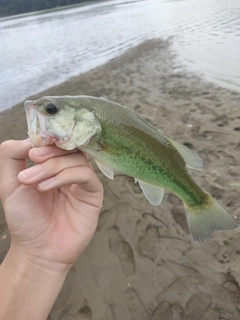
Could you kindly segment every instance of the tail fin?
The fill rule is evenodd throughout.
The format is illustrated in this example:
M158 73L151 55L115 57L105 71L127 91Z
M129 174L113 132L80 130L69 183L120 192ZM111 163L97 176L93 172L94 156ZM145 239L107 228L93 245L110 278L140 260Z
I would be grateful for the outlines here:
M211 236L212 232L216 230L226 230L238 228L239 224L234 219L226 210L226 209L219 204L214 198L209 195L208 204L197 207L195 206L193 207L185 206L187 220L190 232L193 238L197 242L201 242L207 239Z

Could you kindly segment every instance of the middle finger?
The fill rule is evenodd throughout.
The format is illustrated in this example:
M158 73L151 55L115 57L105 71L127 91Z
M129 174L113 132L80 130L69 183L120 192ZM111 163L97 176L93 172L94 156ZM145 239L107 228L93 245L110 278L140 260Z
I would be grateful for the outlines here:
M73 168L79 166L85 166L89 167L89 164L84 154L80 152L69 154L63 156L51 158L39 164L37 164L32 167L22 171L19 173L18 178L21 183L29 185L38 183L43 180L45 180L56 175L63 170L67 168Z

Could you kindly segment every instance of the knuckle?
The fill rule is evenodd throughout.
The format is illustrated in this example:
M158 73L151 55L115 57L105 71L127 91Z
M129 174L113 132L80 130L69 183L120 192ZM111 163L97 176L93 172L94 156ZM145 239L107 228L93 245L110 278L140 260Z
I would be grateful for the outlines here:
M81 167L82 171L82 175L84 179L88 181L89 180L91 180L94 174L93 170L88 166L83 166Z
M63 166L63 162L61 158L57 157L55 158L51 158L47 160L46 161L47 167L48 165L48 170L54 172L52 173L56 173L60 170L62 170Z
M0 145L0 151L3 152L9 149L9 147L10 149L13 142L13 140L6 140L8 141L3 141Z
M81 165L81 166L73 168L69 168L65 170L65 175L66 179L71 181L71 183L75 183L80 184L85 183L91 180L93 176L93 171L87 166L85 166Z
M10 156L12 152L13 146L13 142L15 141L11 140L9 140L2 142L0 145L0 155L1 167L3 162L4 163L6 158L10 157Z

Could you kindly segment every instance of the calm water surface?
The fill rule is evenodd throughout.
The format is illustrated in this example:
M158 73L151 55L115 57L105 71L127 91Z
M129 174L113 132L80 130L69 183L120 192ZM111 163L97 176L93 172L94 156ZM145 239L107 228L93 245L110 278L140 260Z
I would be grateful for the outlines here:
M240 0L154 0L140 1L112 0L48 13L20 16L13 18L0 19L0 110L8 108L21 101L30 95L57 84L73 76L84 72L101 64L143 41L155 37L167 38L171 37L174 49L181 64L202 75L225 86L240 90Z

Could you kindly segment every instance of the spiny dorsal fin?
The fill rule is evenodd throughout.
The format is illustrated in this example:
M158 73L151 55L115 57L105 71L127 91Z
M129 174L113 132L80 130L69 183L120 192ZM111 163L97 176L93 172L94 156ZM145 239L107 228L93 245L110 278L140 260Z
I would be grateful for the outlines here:
M185 161L188 168L199 170L202 170L202 160L199 155L195 152L191 150L187 147L167 137L166 137L169 141L178 151L181 155Z

